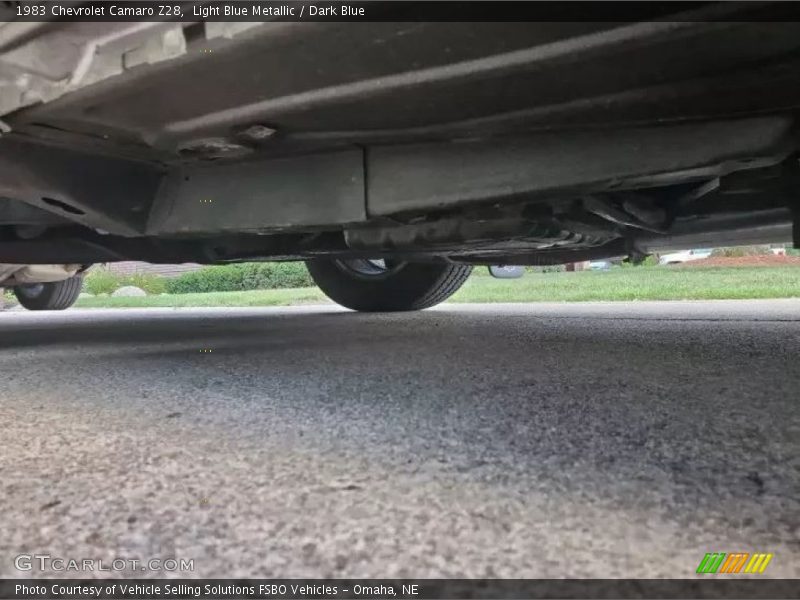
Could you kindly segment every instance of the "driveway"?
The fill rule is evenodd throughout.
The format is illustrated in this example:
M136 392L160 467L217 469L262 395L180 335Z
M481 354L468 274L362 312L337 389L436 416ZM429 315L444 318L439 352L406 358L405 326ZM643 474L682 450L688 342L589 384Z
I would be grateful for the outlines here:
M0 577L43 574L15 570L14 557L25 553L67 558L182 558L194 561L191 577L691 577L706 552L762 551L775 554L764 576L800 577L800 300L775 301L501 305L448 305L419 313L363 315L327 306L261 309L72 310L54 314L0 313L0 421ZM165 576L158 570L139 573L126 567L119 575Z

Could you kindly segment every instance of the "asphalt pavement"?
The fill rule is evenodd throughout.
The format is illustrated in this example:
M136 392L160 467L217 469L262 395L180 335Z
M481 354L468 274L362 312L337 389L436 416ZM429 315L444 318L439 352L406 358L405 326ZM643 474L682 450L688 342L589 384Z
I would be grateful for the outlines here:
M330 306L248 309L71 310L60 313L0 312L0 577L88 573L18 570L13 563L20 554L91 560L175 558L193 561L193 572L123 569L115 575L244 577L692 577L705 552L769 552L774 555L763 576L800 577L800 300L500 305L448 305L420 313L359 315Z

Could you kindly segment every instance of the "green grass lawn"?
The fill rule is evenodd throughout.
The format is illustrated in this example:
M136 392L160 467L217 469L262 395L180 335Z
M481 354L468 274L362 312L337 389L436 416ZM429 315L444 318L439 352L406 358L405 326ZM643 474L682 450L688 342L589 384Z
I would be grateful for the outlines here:
M308 303L315 303L327 301L326 297L316 288L296 288L292 289L257 290L249 291L200 293L149 296L145 297L112 297L104 296L79 298L75 306L85 308L130 308L153 307L219 307L280 306Z
M794 267L767 268L763 267L738 268L664 267L622 268L605 271L593 271L532 274L516 280L501 280L484 277L471 277L455 296L453 301L468 302L601 301L766 298L800 297L800 268Z
M619 268L604 272L580 272L530 273L519 279L501 280L482 275L487 270L481 268L450 301L455 302L546 302L711 299L735 299L800 297L800 267L720 268L662 267L642 267L638 268ZM286 289L152 296L140 298L91 297L79 299L76 306L86 308L150 307L279 306L327 301L324 295L315 288Z

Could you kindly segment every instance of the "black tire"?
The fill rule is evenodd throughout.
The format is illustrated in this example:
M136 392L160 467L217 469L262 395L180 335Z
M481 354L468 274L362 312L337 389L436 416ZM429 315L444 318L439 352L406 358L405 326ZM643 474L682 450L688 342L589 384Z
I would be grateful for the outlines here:
M25 285L13 287L14 293L20 304L28 310L63 310L73 305L82 291L82 275L77 275L68 279L56 282Z
M443 263L383 263L382 267L377 265L377 261L369 261L361 259L343 260L316 259L306 263L313 280L330 299L343 306L354 310L369 312L420 310L433 306L447 299L458 290L471 273L472 266Z

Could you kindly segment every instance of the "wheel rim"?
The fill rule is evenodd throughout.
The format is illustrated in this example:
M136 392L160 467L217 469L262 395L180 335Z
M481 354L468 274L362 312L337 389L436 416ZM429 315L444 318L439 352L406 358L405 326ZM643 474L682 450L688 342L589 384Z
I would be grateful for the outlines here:
M339 259L334 262L340 269L354 277L361 279L372 280L377 280L384 279L398 272L405 264L404 262L381 259Z
M44 283L36 283L34 284L27 284L16 286L17 291L24 296L30 298L34 298L40 296L44 289Z

